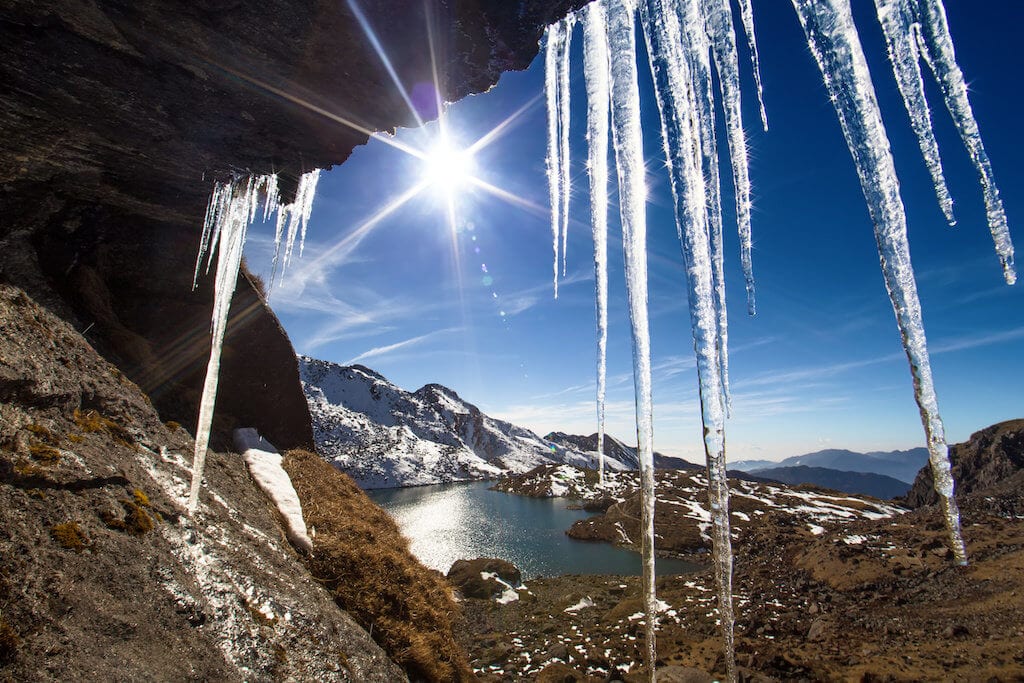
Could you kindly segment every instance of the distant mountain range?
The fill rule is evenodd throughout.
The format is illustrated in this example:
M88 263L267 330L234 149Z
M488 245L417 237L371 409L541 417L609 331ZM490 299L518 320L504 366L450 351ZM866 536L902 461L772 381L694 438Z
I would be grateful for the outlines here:
M792 467L781 467L758 470L756 475L765 479L772 480L791 485L809 484L845 493L866 495L885 500L905 495L912 488L910 484L888 476L871 473L842 471L833 469L803 465Z
M921 447L900 451L862 453L841 449L829 449L787 458L781 461L749 460L730 462L728 467L763 476L770 476L763 471L770 469L799 467L824 468L845 472L878 474L904 482L909 486L914 480L918 472L928 462L928 453L926 448Z
M428 384L414 392L406 392L372 370L359 365L344 366L299 355L300 376L312 416L314 436L319 453L353 478L364 488L387 488L495 478L505 474L526 472L542 464L570 464L580 467L596 467L596 454L574 446L571 440L549 441L524 428L485 415L477 407L461 399L455 391L438 384ZM609 456L605 466L616 471L635 468L635 458L628 464Z

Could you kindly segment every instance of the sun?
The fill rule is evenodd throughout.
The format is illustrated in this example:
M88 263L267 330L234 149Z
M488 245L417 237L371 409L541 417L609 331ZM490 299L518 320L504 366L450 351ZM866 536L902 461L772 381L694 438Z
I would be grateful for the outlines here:
M462 148L445 136L438 138L432 146L426 150L422 160L423 181L447 197L453 197L466 189L473 183L475 168L473 154L470 148Z

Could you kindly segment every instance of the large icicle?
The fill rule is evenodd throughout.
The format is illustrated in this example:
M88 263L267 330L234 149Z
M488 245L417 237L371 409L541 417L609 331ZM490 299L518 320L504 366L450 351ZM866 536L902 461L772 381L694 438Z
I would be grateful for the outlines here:
M655 499L653 461L653 434L650 344L647 304L646 207L646 185L635 45L635 4L630 0L608 0L607 21L610 58L611 128L617 168L625 270L632 335L638 453L641 481L642 584L646 618L644 656L649 675L653 681L655 662L655 621L657 616L654 563L654 517Z
M705 175L702 171L701 157L693 152L700 149L706 132L692 114L709 108L697 104L706 91L700 64L693 60L691 39L680 42L692 29L692 17L697 16L697 0L681 0L681 18L665 7L669 0L646 0L642 6L643 27L653 74L675 206L676 222L686 266L691 326L697 363L709 487L708 491L713 530L713 545L719 604L719 615L725 647L725 657L729 680L736 680L733 632L734 615L732 601L732 558L729 513L729 496L725 459L724 426L724 397L720 359L720 332L717 307L725 303L717 301L711 240L709 235ZM697 73L691 73L691 67L697 67Z
M734 183L737 217L737 225L741 247L741 260L747 296L748 313L753 316L756 310L751 252L752 248L750 216L751 210L749 170L746 142L742 121L737 49L731 8L728 0L704 0L704 13L721 88Z
M936 399L921 312L907 239L905 213L889 143L866 62L852 16L848 0L793 0L811 48L821 70L858 172L863 192L873 221L883 275L894 309L914 381L915 397L919 407L927 440L935 488L940 497L954 554L960 563L966 563L966 552L960 531L959 514L953 491L954 487L942 423Z
M216 183L208 207L198 259L201 263L204 252L208 252L212 262L213 250L218 250L211 335L211 350L200 405L200 410L195 436L195 446L191 487L187 509L191 514L197 509L218 386L221 352L232 296L234 292L241 260L247 227L254 217L261 198L267 204L276 200L276 176L250 177L223 183Z
M727 410L731 404L728 375L728 324L725 291L723 225L720 177L714 104L714 91L711 72L709 37L705 27L701 0L675 0L682 40L683 57L687 59L692 86L694 102L692 110L699 132L699 163L704 180L707 212L707 228L710 238L715 298L714 304L718 320L718 347L721 370L720 374ZM667 152L666 157L671 160L671 154Z
M768 122L763 97L763 90L759 62L759 57L755 33L752 5L750 0L739 0L742 20L747 38L753 72L756 88L763 130L768 132Z
M924 57L939 84L949 111L979 175L983 191L989 225L997 253L1002 265L1005 280L1009 285L1016 282L1013 247L1002 202L997 188L989 159L984 147L968 96L967 85L957 62L944 7L940 0L916 0L919 13L921 46Z
M263 206L263 221L267 220L273 211L278 211L275 233L275 268L280 251L282 234L288 236L283 264L288 265L295 239L299 235L301 253L320 171L319 169L301 175L293 203L280 205L277 175L250 176L222 183L215 183L207 211L200 243L193 286L197 283L204 255L208 256L206 271L212 265L213 251L218 250L211 332L211 351L202 393L196 430L192 479L188 505L189 512L193 513L198 507L199 496L217 395L221 354L231 303L237 280L248 225L255 219L261 202Z
M933 183L940 207L950 225L954 225L953 203L944 177L939 150L934 134L930 111L928 107L920 63L921 55L918 41L919 27L911 0L875 0L876 12L884 34L895 77Z
M588 161L595 274L595 297L597 332L597 395L598 437L597 442L599 481L604 483L604 446L607 358L608 278L607 247L609 99L609 58L604 5L600 2L592 2L584 11L583 37L584 71L587 100L587 117Z
M545 54L545 90L547 114L547 170L551 216L551 226L553 238L553 278L554 298L558 297L558 287L561 217L561 177L559 129L560 117L558 99L559 92L558 83L558 75L561 46L564 41L562 22L557 22L547 27Z
M570 51L575 15L570 15L560 22L563 26L562 33L563 40L559 57L558 72L558 84L559 142L560 183L561 193L561 240L562 276L566 275L568 230L571 195L570 152L569 138L571 113L570 104Z

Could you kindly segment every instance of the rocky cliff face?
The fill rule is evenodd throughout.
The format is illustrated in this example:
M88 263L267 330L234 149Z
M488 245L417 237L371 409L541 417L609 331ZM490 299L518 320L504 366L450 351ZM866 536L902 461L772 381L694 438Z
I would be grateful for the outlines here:
M968 441L950 446L950 455L957 496L985 489L997 489L1003 486L1021 486L1024 468L1024 418L998 423L972 434ZM930 468L927 466L921 469L905 499L907 505L912 508L936 504L938 499L933 487L933 479Z
M372 132L416 121L347 3L322 1L245 3L211 0L175 5L150 0L77 2L11 0L0 5L0 79L4 84L0 119L0 280L17 285L88 335L93 345L152 396L162 415L192 425L207 353L211 286L205 280L194 293L190 282L202 219L213 181L241 173L280 173L286 199L301 171L340 163ZM361 3L366 26L374 31L402 83L422 105L419 117L432 118L431 74L436 63L441 97L451 100L489 88L504 70L524 68L536 53L542 28L582 0L459 1L418 3L387 1ZM224 392L217 406L223 418L213 444L230 424L269 417L262 395L273 394L275 423L264 432L282 448L312 444L291 347L267 308L254 304L250 284L239 281L242 299L234 309L235 342L226 353Z
M179 425L162 422L141 390L98 354L77 332L15 288L0 284L0 477L0 678L14 680L281 680L402 681L402 672L311 576L285 539L272 505L253 483L239 455L211 453L199 516L188 518L184 513L193 441Z

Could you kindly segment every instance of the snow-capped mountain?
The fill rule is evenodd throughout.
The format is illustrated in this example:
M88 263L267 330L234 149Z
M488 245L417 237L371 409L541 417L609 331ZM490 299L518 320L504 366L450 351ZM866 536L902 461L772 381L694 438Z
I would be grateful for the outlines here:
M523 473L543 464L565 463L583 467L595 467L596 453L546 441L531 431L485 415L477 407L461 399L453 390L438 384L428 384L412 393L401 389L376 372L360 365L344 366L299 355L300 376L312 416L314 436L320 453L365 488L385 488L493 478L509 473ZM628 470L627 465L606 456L606 468Z

